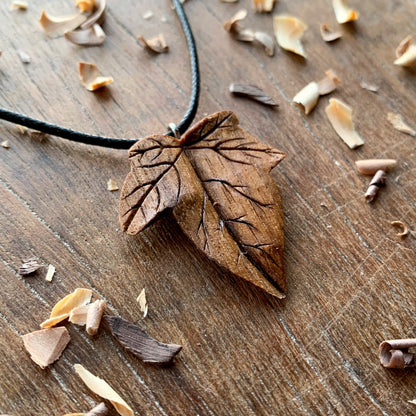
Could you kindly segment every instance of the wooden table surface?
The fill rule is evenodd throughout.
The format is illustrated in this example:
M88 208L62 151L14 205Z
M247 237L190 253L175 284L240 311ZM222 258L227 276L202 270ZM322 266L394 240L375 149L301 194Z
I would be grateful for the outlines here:
M0 331L0 413L17 416L86 412L100 399L88 390L75 373L72 364L79 363L111 384L139 415L416 415L416 407L407 401L416 398L416 370L386 370L379 364L378 347L381 340L416 337L415 233L416 229L415 138L393 129L387 119L387 112L399 113L415 129L416 71L393 65L395 48L407 34L416 34L416 3L412 0L349 1L361 13L357 23L338 26L329 0L278 0L274 13L296 15L310 26L303 37L308 59L304 60L277 47L275 57L268 57L260 46L238 42L222 29L222 23L243 6L250 11L244 25L272 33L272 14L254 14L249 0L228 4L217 1L190 0L184 5L195 33L201 65L202 87L197 119L225 108L235 111L243 128L264 142L286 152L287 158L271 173L282 194L285 216L285 259L288 289L286 300L278 300L224 272L195 249L169 215L134 238L121 233L118 221L118 193L105 189L110 177L121 187L129 168L126 151L98 148L51 137L39 144L10 123L0 122L0 141L9 140L10 149L0 148ZM116 137L138 138L165 131L168 123L179 121L187 107L191 90L188 54L181 27L168 0L110 1L104 28L108 38L102 46L91 48L76 47L63 38L46 38L38 22L42 8L55 15L75 12L71 0L30 1L27 11L9 11L11 0L0 3L0 106L76 130ZM72 339L59 361L42 371L29 357L19 337L38 328L55 303L79 286L93 289L95 297L107 300L107 313L135 322L159 341L182 344L183 349L170 367L145 365L115 342L105 328L95 337L88 336L83 328L66 323ZM332 95L351 105L355 125L366 144L351 151L336 134L324 113L329 98L324 96L308 117L290 100L308 82L319 79L331 67L343 82ZM358 174L353 163L360 158L397 158L398 164L375 203L370 205L362 198L371 178ZM93 62L115 82L101 91L90 93L78 82L78 61ZM281 104L277 110L229 94L228 87L231 82L255 83ZM17 272L22 260L33 255L57 268L52 283L44 281L45 270L32 277L21 277ZM136 35L153 36L163 31L170 47L169 53L152 57L137 44ZM318 26L325 22L344 33L342 39L332 44L323 43ZM143 320L135 298L145 287L150 311ZM398 229L389 224L396 219L407 224L411 232L404 240L396 236ZM377 94L359 87L361 80L380 86ZM31 64L22 64L17 53L22 50L31 56ZM142 15L150 9L155 15L146 21Z

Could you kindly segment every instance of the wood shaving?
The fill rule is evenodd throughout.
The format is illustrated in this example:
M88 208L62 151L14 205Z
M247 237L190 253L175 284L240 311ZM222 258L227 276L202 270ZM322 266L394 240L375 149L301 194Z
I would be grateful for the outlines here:
M92 409L87 413L86 412L85 416L103 416L108 414L108 410L104 403L100 403Z
M416 136L416 131L405 123L401 115L390 112L387 115L388 122L389 121L395 129L406 134L408 134L414 137Z
M164 344L154 339L136 325L117 317L111 316L105 316L104 318L108 325L112 333L124 347L142 360L143 362L157 364L166 364L171 362L175 356L179 353L182 348L182 346L174 344Z
M119 188L114 180L110 178L107 183L107 190L109 191L113 191L111 192L119 190Z
M1 145L3 148L8 149L10 148L10 145L8 140L6 140L2 142Z
M367 159L363 160L357 160L355 163L357 170L360 174L367 175L374 175L378 170L382 170L387 171L394 169L397 164L397 160L393 159Z
M278 43L283 49L287 50L306 58L306 55L302 44L301 39L305 30L307 29L307 25L297 18L292 16L286 15L278 15L274 17L273 23L275 35Z
M235 3L239 1L237 0L220 0L220 2L227 3Z
M48 137L46 133L34 130L26 130L26 131L31 139L41 143Z
M330 69L325 72L326 76L318 82L311 82L295 95L293 102L302 106L304 109L306 115L310 113L317 104L319 99L319 96L328 94L335 90L340 81L333 70Z
M401 221L393 221L392 220L391 225L401 228L402 231L396 234L398 237L402 238L406 237L409 233L409 230L407 226Z
M376 84L371 84L363 80L360 83L361 88L365 89L371 92L377 93L379 89L379 86L375 85Z
M41 328L48 328L53 326L65 319L69 317L71 310L79 306L88 304L90 302L92 295L92 291L88 289L81 288L77 288L76 290L59 301L53 308L49 319L40 324Z
M143 19L147 20L151 19L154 15L152 11L149 10L147 11L142 15Z
M146 296L145 288L143 288L143 289L139 295L136 300L139 304L140 310L143 314L143 318L145 318L147 316L148 310L148 306Z
M342 32L340 31L332 31L326 23L320 25L320 32L322 39L326 42L332 42L341 38L342 36Z
M400 43L396 49L396 59L393 64L406 67L416 64L416 44L412 43L412 36L408 35L405 39L403 39Z
M88 311L91 306L91 304L87 304L89 305L83 305L76 307L72 309L69 315L69 322L82 326L86 325L87 319L87 315Z
M10 10L27 10L28 5L27 1L15 0L11 3Z
M87 20L87 16L81 13L76 15L64 17L58 17L47 15L45 11L43 10L39 21L46 34L51 37L63 35L65 32L73 30L78 27Z
M223 25L224 29L229 32L232 33L236 34L240 32L243 28L240 23L240 22L246 18L247 14L247 10L243 9L237 12L230 20L225 22Z
M31 63L31 59L29 55L25 52L20 50L18 51L18 55L22 63L27 64Z
M364 144L363 140L356 131L353 124L352 119L352 110L349 106L337 99L330 99L329 104L326 108L326 113L330 122L334 129L343 141L352 149L354 149Z
M77 373L90 390L91 390L96 394L105 399L110 401L120 415L125 416L133 416L134 414L132 409L108 383L104 380L94 375L79 364L75 364L74 368Z
M32 274L38 270L43 267L38 258L34 257L30 257L32 258L24 259L22 264L19 269L19 274L23 276L29 275Z
M102 44L105 40L106 36L103 30L100 25L96 23L92 26L86 29L82 30L77 30L66 32L64 35L66 39L72 43L83 46L98 46Z
M137 37L140 42L141 42L145 49L151 52L158 53L165 53L169 51L169 47L166 42L163 33L160 33L159 35L153 38L149 39L145 39L143 36L139 35Z
M386 174L384 170L378 170L375 174L371 181L369 186L365 194L365 199L370 203L374 201L377 195L380 188L386 185Z
M94 0L75 0L75 4L77 8L78 7L82 13L91 13L97 6L96 1Z
M100 25L104 22L106 9L106 0L96 0L96 6L92 14L90 14L86 20L79 27L82 31L91 27L95 24L100 24Z
M78 62L78 69L81 82L85 87L88 91L94 91L107 85L113 82L113 77L105 77L101 76L100 72L97 66L93 64L82 62Z
M229 91L234 94L250 98L263 104L274 106L278 106L278 104L261 89L256 86L247 84L240 84L234 83L229 86Z
M59 327L57 328L53 328L41 330L26 334L22 336L25 349L29 352L31 359L42 368L44 368L56 361L61 355L70 340L70 335L65 327Z
M254 39L265 47L265 51L268 56L274 56L274 39L268 34L264 32L260 31L255 31L254 34Z
M380 358L380 362L385 368L402 369L408 367L415 367L414 354L409 352L409 348L414 348L416 345L416 339L400 339L398 340L390 340L384 341L380 344L379 349L380 353L379 358Z
M264 13L268 13L272 11L274 7L275 3L276 0L252 0L253 6L256 12Z
M86 330L89 335L97 335L99 327L103 314L106 304L105 300L98 300L91 304L87 311L86 322Z
M54 266L50 264L48 267L47 273L45 277L45 279L47 282L51 282L55 273L56 270Z
M332 1L334 12L335 12L335 16L338 23L341 24L356 20L360 17L358 11L352 9L347 6L346 1L347 0L334 0Z

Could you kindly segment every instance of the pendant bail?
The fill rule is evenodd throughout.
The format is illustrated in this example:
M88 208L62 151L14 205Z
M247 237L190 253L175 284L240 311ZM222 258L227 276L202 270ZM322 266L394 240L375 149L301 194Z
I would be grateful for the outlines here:
M181 134L176 124L170 122L168 126L171 131L176 139L179 140L180 140Z

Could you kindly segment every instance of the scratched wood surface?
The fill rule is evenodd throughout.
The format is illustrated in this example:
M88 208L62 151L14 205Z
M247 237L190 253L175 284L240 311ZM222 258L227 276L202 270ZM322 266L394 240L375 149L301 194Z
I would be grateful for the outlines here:
M275 57L267 57L260 46L235 42L222 28L222 22L242 7L251 8L248 0L229 5L216 1L190 0L184 5L194 29L201 63L202 89L198 118L225 108L235 111L243 128L268 144L286 152L287 158L271 173L282 194L285 213L285 258L288 290L286 300L278 300L220 270L197 251L168 216L135 237L124 235L118 227L118 193L105 190L109 177L121 185L129 169L126 151L95 148L51 137L43 143L35 142L8 123L0 122L0 141L9 140L10 149L0 148L0 328L0 413L12 415L56 415L89 410L99 399L84 386L72 368L76 362L108 381L139 415L412 415L416 410L408 401L416 397L416 371L388 371L378 364L378 344L384 339L416 337L415 234L400 241L389 222L400 219L416 232L415 138L392 129L386 118L388 112L399 113L415 128L416 71L393 66L395 46L408 34L416 34L416 4L411 0L350 1L362 14L355 24L342 26L343 38L334 44L324 44L319 35L320 22L338 28L329 1L279 0L274 12L293 14L309 24L303 40L308 56L306 61L277 48ZM30 2L27 12L10 12L8 0L0 2L0 106L89 133L135 138L165 131L166 124L179 121L187 106L191 87L187 51L179 24L168 0L109 1L105 29L108 37L104 45L94 48L75 47L62 38L46 39L37 22L42 8L53 14L74 12L73 4L64 0ZM91 339L83 329L67 324L72 340L59 361L42 371L24 351L20 335L36 330L58 300L78 287L86 287L108 302L107 312L136 322L156 339L184 345L173 366L161 368L142 364L118 345L105 329ZM326 96L309 117L292 105L291 98L310 81L321 79L326 69L333 68L343 82L333 95L353 107L356 127L366 142L359 150L349 150L336 135L325 116ZM373 206L362 199L370 178L357 175L354 160L375 157L397 158L399 163ZM81 87L76 69L77 61L93 62L115 81L110 87L94 94ZM266 90L281 106L275 110L228 94L228 85L233 82L253 83ZM22 258L34 255L57 268L52 283L45 282L43 273L22 279L17 272ZM170 53L152 57L138 46L135 35L153 36L163 31L170 46ZM272 32L272 15L255 15L251 10L245 26ZM149 304L149 317L142 319L135 298L145 286ZM381 86L377 94L361 89L362 80ZM24 65L17 56L19 49L29 54L33 62ZM148 9L155 13L151 20L141 18Z

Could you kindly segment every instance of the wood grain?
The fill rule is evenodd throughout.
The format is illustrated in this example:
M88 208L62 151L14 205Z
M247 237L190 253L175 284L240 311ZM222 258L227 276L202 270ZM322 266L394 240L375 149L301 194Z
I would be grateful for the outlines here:
M414 138L394 130L387 119L387 112L399 113L415 129L416 70L393 66L395 48L406 35L416 32L414 0L348 1L361 15L354 24L342 26L343 38L329 45L320 38L319 25L325 22L335 31L339 28L328 0L276 2L275 12L296 15L308 24L303 40L308 57L305 61L278 48L274 57L268 57L261 46L238 42L222 29L222 24L240 8L250 9L245 26L272 33L272 14L253 14L249 0L228 4L215 1L190 0L184 5L195 32L201 62L202 90L198 119L225 108L234 111L242 128L268 145L285 151L287 157L271 174L281 192L284 209L287 298L279 301L230 275L203 257L171 219L164 218L135 237L123 235L118 224L118 193L107 192L106 183L112 177L120 187L129 170L127 152L86 146L51 137L44 143L34 142L9 123L0 123L0 139L9 141L10 149L0 148L0 282L0 413L15 415L59 415L90 410L99 400L78 380L72 365L78 362L113 386L138 415L416 415L415 407L407 402L415 397L416 372L384 370L378 361L378 345L383 339L414 338L416 329L415 246L416 200ZM68 0L30 2L27 12L9 11L9 2L0 3L0 106L82 131L117 137L137 138L163 133L170 122L178 122L188 105L191 81L186 47L179 24L168 0L110 1L104 29L108 37L102 47L78 48L62 38L46 39L37 22L42 8L54 14L73 13L74 5ZM20 335L36 330L56 302L78 287L87 287L108 303L106 312L137 323L155 339L184 346L172 366L161 368L143 364L117 344L105 330L90 338L83 329L67 324L72 339L59 361L42 371L24 350ZM325 115L325 96L308 117L290 102L296 93L311 81L319 79L331 67L343 81L332 95L353 107L354 124L366 143L359 149L351 150L337 137ZM399 161L373 206L362 198L370 178L356 174L355 160L391 157ZM98 93L89 92L78 82L78 61L94 63L115 82ZM232 82L256 84L280 103L276 110L230 95L227 88ZM24 278L17 273L22 259L35 256L57 268L51 284L41 274ZM151 37L163 32L171 51L152 57L137 44L136 35ZM145 286L150 313L143 321L135 298ZM412 233L405 239L397 239L393 219L407 223ZM381 86L377 95L359 87L362 80ZM30 55L32 63L24 65L18 57L19 49ZM155 13L151 20L141 18L148 9Z

